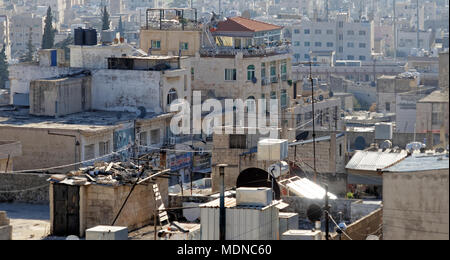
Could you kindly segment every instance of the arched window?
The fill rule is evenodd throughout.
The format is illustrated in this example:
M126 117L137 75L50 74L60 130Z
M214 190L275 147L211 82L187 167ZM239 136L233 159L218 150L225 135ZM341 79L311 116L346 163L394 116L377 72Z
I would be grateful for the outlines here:
M178 99L177 93L175 89L170 89L167 96L167 104L170 105L174 100Z
M247 80L249 81L253 80L254 77L255 79L255 66L253 65L249 65L247 68Z
M255 111L256 107L256 101L254 96L249 96L246 101L247 111L247 112L251 112Z

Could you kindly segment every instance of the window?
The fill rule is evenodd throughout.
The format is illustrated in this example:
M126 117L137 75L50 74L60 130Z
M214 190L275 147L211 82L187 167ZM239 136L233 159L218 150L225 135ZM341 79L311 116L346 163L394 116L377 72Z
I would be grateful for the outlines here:
M89 145L85 145L84 148L84 160L89 160L95 158L95 145L93 144Z
M270 65L270 79L272 83L276 83L277 81L276 66L276 62L271 62Z
M333 42L327 42L327 47L333 47Z
M300 42L299 41L295 41L294 44L294 46L300 46Z
M261 66L261 80L266 80L266 67L265 63L262 63Z
M352 42L348 42L347 45L347 47L352 48L354 47L354 43Z
M170 89L167 96L167 104L169 105L178 98L177 95L177 93L175 89Z
M251 96L247 98L246 103L247 111L250 112L254 112L256 107L256 101L254 97L252 96Z
M439 103L432 103L432 125L438 125L442 122L441 115L441 104Z
M343 34L339 34L338 38L339 36L339 40L343 40Z
M305 29L304 32L304 34L310 34L310 30L309 29Z
M315 42L315 47L321 47L321 42Z
M287 81L287 63L286 61L282 61L281 66L281 79L285 81L286 79Z
M304 58L306 59L310 59L310 58L309 54L304 54Z
M281 90L280 99L280 103L282 108L285 108L287 105L287 94L286 90Z
M347 60L354 60L354 56L352 55L348 55L347 58Z
M277 95L275 91L271 91L270 96L271 99L277 99Z
M255 66L253 65L249 65L247 68L247 79L248 81L252 81L255 77Z
M338 52L341 53L343 52L343 47L341 46L338 48Z
M244 135L233 134L229 136L229 148L232 149L246 149L247 147L247 142L246 137L248 136Z
M386 111L390 112L390 104L391 103L387 102L385 104Z
M338 23L338 27L341 28L343 28L343 21L339 21Z
M354 31L352 30L348 30L347 33L347 35L354 35Z
M339 156L342 157L342 144L339 144Z
M333 30L329 30L331 29L327 30L326 32L328 35L333 34Z
M300 34L300 30L299 29L295 29L294 32L294 34Z
M366 57L362 55L360 57L359 55L359 60L364 61L366 60Z
M366 44L364 43L359 43L359 48L366 48Z
M146 146L148 145L147 140L147 132L141 132L139 135L139 144L142 146Z
M151 130L150 135L151 139L151 143L152 145L159 144L160 144L160 129L154 129L156 130Z
M309 47L310 46L310 42L306 42L305 40L304 45L305 47Z
M154 49L160 49L161 47L161 41L157 41L153 40L151 42L151 48Z
M191 80L193 81L195 77L195 71L193 66L191 69Z
M321 30L320 29L316 29L315 32L315 34L321 34Z
M366 31L359 31L359 35L361 36L365 36L366 35Z
M236 69L225 69L225 81L235 81L236 79Z
M109 141L105 141L107 142L99 142L99 156L103 156L109 154Z
M180 45L180 49L183 50L188 50L188 43L186 42L181 42Z

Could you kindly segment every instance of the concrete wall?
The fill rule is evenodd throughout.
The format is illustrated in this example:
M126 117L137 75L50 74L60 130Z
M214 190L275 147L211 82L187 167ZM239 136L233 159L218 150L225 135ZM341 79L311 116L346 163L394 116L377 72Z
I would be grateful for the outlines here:
M111 111L136 111L139 106L145 107L148 112L153 112L158 113L162 112L161 103L160 90L161 72L151 71L114 70L101 69L103 70L96 70L92 72L92 99L93 109Z
M53 67L39 66L33 63L22 63L9 66L10 91L11 95L11 104L13 101L13 97L14 93L29 93L30 81L45 78L49 78L57 76L63 74L69 74L71 71L71 69L67 67Z
M384 206L383 215L383 235L385 240L431 240L438 239L449 240L449 173L447 168L442 170L406 172L391 172L383 173L383 202Z
M92 109L91 108L91 76L76 78L69 78L50 80L38 80L30 82L30 114L44 116L62 116Z
M12 174L6 173L1 173L0 182L0 202L17 202L26 203L47 204L49 201L49 184L46 180L51 176L47 174L21 173Z
M74 68L97 69L108 69L108 57L120 57L124 55L129 56L133 54L134 50L130 45L124 44L120 44L116 45L110 45L106 46L100 45L90 46L70 45L70 67Z

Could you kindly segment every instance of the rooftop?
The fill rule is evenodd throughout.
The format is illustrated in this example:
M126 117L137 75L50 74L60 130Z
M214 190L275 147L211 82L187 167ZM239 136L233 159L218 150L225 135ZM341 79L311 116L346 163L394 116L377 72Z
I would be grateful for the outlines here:
M390 172L405 172L426 171L442 169L449 169L449 158L448 154L443 154L425 155L419 154L408 157L391 167L385 169L385 171Z
M376 171L380 170L385 169L397 163L402 160L408 156L407 150L400 150L388 149L384 151L357 151L346 165L346 169L354 170L371 171Z
M426 103L431 102L448 103L449 101L449 93L444 91L438 90L431 93L431 94L420 100L417 102Z
M54 117L36 116L31 115L28 113L29 109L15 109L11 107L3 107L0 111L0 127L12 127L29 128L52 129L70 130L88 132L94 132L116 128L119 124L132 121L137 118L136 113L128 112L115 112L105 111L83 112L55 118ZM163 115L148 113L144 119L149 119L156 118Z
M241 17L233 17L223 21L219 22L217 28L210 30L214 33L227 32L258 32L276 30L281 30L283 27L267 23Z

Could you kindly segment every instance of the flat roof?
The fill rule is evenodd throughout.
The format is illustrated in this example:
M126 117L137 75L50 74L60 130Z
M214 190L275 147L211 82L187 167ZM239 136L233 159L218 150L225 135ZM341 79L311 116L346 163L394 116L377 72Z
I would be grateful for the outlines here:
M91 112L84 112L63 116L57 118L44 116L35 116L28 113L29 109L18 109L20 110L8 111L4 111L0 110L0 127L34 128L43 129L76 130L87 132L94 132L113 129L123 123L127 123L137 118L136 113L130 112L97 111ZM157 114L149 112L142 120L155 118L160 116L163 114Z
M400 162L389 168L385 169L386 172L410 172L427 171L443 169L449 169L449 157L448 153L446 154L422 155L419 154L410 156L406 158Z

